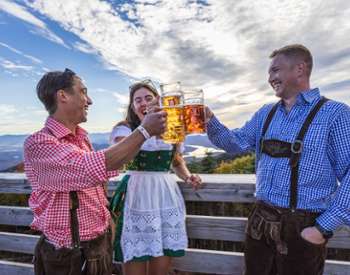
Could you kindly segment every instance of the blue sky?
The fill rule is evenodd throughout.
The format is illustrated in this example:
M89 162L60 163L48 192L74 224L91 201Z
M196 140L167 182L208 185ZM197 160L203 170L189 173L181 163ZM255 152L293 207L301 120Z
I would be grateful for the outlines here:
M319 0L301 1L260 0L250 1L211 0L207 1L183 0L151 1L45 0L0 0L0 134L30 133L41 127L47 115L43 107L36 97L35 86L42 75L48 70L62 70L67 67L73 70L84 79L94 103L89 112L88 122L82 126L91 132L107 132L123 116L128 94L128 86L137 79L149 77L159 82L181 81L184 85L204 88L207 103L228 126L237 127L243 124L262 104L276 100L273 91L267 84L267 69L270 61L268 55L275 49L290 43L302 43L310 49L314 56L315 67L312 76L312 87L319 87L326 96L349 104L350 72L350 49L348 41L350 34L350 1L323 1Z

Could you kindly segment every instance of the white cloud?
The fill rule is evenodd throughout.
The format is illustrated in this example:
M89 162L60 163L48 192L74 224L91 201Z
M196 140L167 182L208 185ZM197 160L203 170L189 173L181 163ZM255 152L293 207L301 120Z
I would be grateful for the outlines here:
M92 54L97 54L97 51L89 45L85 43L77 42L75 42L74 47L75 48L80 51L85 53Z
M44 22L33 15L23 6L21 6L12 1L5 0L1 0L0 3L0 10L1 10L26 22L36 27L32 32L32 33L37 34L51 41L59 44L63 46L68 47L60 37L59 37L47 28L46 24Z
M15 78L25 78L30 80L34 83L38 82L38 77L40 77L45 73L47 68L43 67L41 67L41 64L34 64L32 65L24 64L19 61L12 61L4 58L0 56L0 68L4 68L3 72L10 75Z
M120 105L127 105L129 101L129 95L124 92L120 92L108 90L103 88L97 88L95 91L95 92L100 93L109 94L107 95L112 95L117 101Z
M0 117L2 117L14 114L18 112L18 111L14 105L0 104Z
M5 69L17 71L19 70L22 71L31 71L33 70L33 66L17 64L11 61L2 59L2 61L0 58L0 66L1 66Z
M333 1L312 0L308 1L253 0L249 1L209 0L206 5L199 1L178 0L174 1L137 1L133 3L110 5L107 1L90 0L62 1L33 0L30 5L33 9L56 21L67 30L77 35L88 47L76 45L81 51L95 49L108 66L134 78L142 78L147 75L165 82L180 80L186 85L200 86L204 89L208 103L220 117L231 126L237 126L237 122L248 118L259 106L274 99L273 93L267 84L267 69L269 62L268 56L273 49L292 43L301 43L309 47L315 58L315 69L313 75L314 84L323 86L349 79L348 73L350 66L350 52L347 47L350 34L350 2L337 0Z
M4 43L0 42L0 46L2 46L17 54L22 56L30 60L35 63L40 64L43 62L39 59L33 56L26 54L25 54L21 51L10 46Z
M112 94L117 100L119 104L123 105L127 105L129 102L129 96L121 93L115 92L112 93Z
M0 118L1 116L0 125L0 134L16 134L31 133L38 130L43 127L43 124L47 116L47 112L43 109L36 107L28 106L21 108L14 105L8 104L0 104Z

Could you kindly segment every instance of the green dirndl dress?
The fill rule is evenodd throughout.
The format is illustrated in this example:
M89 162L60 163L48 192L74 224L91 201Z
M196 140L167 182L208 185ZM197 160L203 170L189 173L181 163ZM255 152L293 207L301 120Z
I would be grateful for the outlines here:
M111 200L110 206L116 223L116 236L114 244L114 260L121 262L134 261L146 261L154 257L165 256L178 257L184 255L184 251L188 245L188 241L185 224L185 216L186 214L184 200L176 181L174 175L169 173L170 165L174 155L174 151L170 144L168 150L164 150L164 141L153 139L153 145L162 142L161 150L148 151L146 150L141 150L131 163L127 166L128 171L119 184Z

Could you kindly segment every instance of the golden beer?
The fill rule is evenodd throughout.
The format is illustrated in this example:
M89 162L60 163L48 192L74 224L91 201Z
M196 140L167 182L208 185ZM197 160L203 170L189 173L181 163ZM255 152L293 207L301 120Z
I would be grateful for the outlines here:
M204 103L204 99L203 90L199 89L188 89L184 91L184 104L185 102L184 111L184 117L186 134L197 134L206 132L205 118Z
M206 131L205 118L204 105L200 104L194 104L192 105L188 104L190 105L185 105L184 110L184 114L185 128L186 134L201 133L205 133Z
M180 83L179 82L172 84L162 84L160 85L162 93L161 98L161 105L163 109L167 112L167 127L165 132L162 136L164 142L173 144L183 142L185 138L185 133L183 113L183 95L180 89Z
M181 95L173 95L169 96L163 96L161 99L161 101L162 107L166 107L171 106L171 107L176 106L180 106L182 103Z
M167 127L165 132L162 136L164 142L173 144L183 142L185 138L185 131L183 121L183 107L166 107L162 108L167 112Z

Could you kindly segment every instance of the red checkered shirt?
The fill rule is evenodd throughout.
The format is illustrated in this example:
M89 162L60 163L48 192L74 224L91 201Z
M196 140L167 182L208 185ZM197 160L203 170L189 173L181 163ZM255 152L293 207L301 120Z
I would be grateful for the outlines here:
M69 191L77 191L79 202L78 214L79 230L81 241L91 240L102 234L108 228L110 217L107 205L108 201L105 195L103 185L109 178L117 175L117 171L107 172L106 168L104 150L94 152L86 131L77 126L75 135L61 123L49 117L46 122L45 127L27 138L24 144L24 156L25 172L32 187L32 191L29 201L29 205L33 212L34 219L31 225L33 229L39 230L57 247L71 247L71 234L69 204Z

